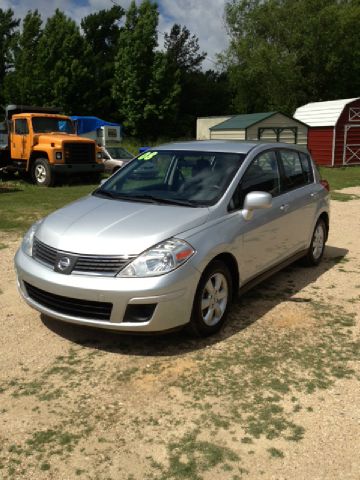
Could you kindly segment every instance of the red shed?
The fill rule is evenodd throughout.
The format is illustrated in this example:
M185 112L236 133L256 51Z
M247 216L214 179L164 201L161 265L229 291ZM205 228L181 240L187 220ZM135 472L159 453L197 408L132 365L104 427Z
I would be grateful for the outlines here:
M308 148L312 156L317 163L321 165L332 166L339 166L360 164L360 98L354 98L331 101L310 103L298 108L294 114L294 118L309 125L308 136Z

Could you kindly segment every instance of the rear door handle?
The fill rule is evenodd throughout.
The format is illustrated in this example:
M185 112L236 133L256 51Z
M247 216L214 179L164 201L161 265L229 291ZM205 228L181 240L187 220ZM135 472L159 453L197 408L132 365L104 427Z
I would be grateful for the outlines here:
M280 206L280 210L283 211L287 211L289 207L289 204L284 204Z
M318 192L312 192L310 195L310 197L315 198L318 196Z

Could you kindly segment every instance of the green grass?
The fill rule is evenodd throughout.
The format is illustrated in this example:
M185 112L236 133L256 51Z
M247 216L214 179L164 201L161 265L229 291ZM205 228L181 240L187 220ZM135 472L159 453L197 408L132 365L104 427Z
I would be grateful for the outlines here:
M342 193L337 191L331 191L331 199L334 200L338 201L345 202L360 198L360 196L349 194Z
M331 190L336 190L348 187L359 186L360 184L360 166L351 166L353 167L330 168L320 167L320 171L323 178L329 182Z
M14 182L0 183L0 230L11 231L16 231L22 233L35 221L47 215L57 209L79 198L86 195L95 189L98 185L87 185L65 186L50 188L43 188L20 181Z
M57 209L89 193L95 189L98 185L66 185L53 188L43 188L21 181L11 181L0 184L0 230L24 233L29 226L38 219L43 217ZM322 176L328 180L330 184L331 190L360 185L360 167L349 167L345 168L320 168ZM132 139L126 139L124 143L125 148L129 149L132 153L136 154L141 144L138 140ZM332 198L336 200L345 201L351 200L355 196L339 193L333 193ZM1 244L0 249L6 247L6 245ZM162 143L161 138L156 144ZM152 146L150 141L146 146Z

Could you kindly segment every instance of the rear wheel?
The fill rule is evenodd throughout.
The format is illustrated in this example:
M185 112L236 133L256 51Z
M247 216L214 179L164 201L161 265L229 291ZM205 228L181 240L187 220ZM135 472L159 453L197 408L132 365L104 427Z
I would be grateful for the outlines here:
M54 184L54 177L47 159L43 158L38 158L32 165L32 169L31 171L33 182L40 186L44 186L49 187Z
M317 223L314 230L310 246L308 250L307 254L304 258L304 263L309 266L315 266L319 264L323 256L325 247L326 237L326 226L324 220L320 218Z
M222 261L215 260L205 270L199 282L194 301L191 319L189 327L192 332L199 336L207 336L216 333L222 326L226 320L232 296L232 282L231 275L226 265Z

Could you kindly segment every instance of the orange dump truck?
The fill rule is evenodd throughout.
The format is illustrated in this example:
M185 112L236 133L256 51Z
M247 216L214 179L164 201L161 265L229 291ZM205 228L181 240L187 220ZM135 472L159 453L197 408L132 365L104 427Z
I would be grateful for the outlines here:
M30 175L35 184L46 186L52 186L57 176L81 173L87 178L97 176L104 171L101 150L94 141L76 135L73 123L69 117L58 113L59 109L16 105L9 105L5 110L5 121L0 128L0 173L5 175L16 171Z

